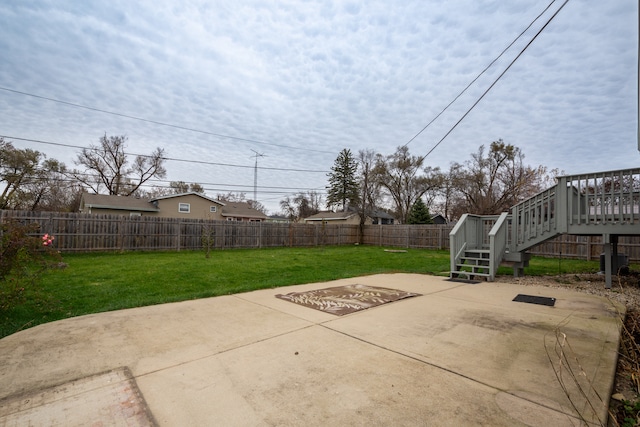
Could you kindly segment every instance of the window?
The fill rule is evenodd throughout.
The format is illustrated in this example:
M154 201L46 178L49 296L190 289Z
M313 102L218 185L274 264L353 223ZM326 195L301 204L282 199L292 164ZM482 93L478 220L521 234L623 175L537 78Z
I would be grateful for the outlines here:
M130 217L141 217L141 213L139 212L130 212Z
M227 221L235 221L235 218L233 217L227 217Z
M190 213L190 204L188 203L179 203L179 212L182 213Z
M217 212L217 207L215 206L210 206L210 213L214 213Z

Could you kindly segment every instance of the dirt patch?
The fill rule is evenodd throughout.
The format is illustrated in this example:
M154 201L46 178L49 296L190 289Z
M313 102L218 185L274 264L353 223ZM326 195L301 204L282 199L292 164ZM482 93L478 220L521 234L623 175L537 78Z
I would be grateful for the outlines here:
M606 289L604 275L598 274L569 274L554 276L527 276L520 278L501 276L496 278L496 282L516 283L526 286L542 286L567 289L605 297L624 304L627 310L626 317L621 319L623 323L619 355L611 401L608 406L610 414L608 426L640 426L640 272L631 272L625 276L614 277L612 289Z

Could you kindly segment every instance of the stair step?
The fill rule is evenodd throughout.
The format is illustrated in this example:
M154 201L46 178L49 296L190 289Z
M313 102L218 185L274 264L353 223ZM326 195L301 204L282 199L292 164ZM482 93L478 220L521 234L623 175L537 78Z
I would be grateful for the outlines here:
M453 277L463 276L469 279L479 277L490 278L490 251L486 249L472 249L465 251L463 256L461 256L459 261L456 265L456 271L450 272L450 276Z
M489 273L488 268L476 267L470 270L466 269L460 269L456 270L456 272L482 275L489 275Z
M465 257L464 257L460 257L461 261L472 261L476 264L480 263L478 262L489 263L491 259L485 258Z
M488 259L490 258L490 252L487 250L468 250L467 252L466 250L464 256L467 257L477 258Z
M456 266L459 267L470 267L483 268L487 269L490 268L490 265L488 264L466 263L457 263Z
M489 274L485 273L472 272L464 271L452 271L454 272L450 272L450 277L453 278L459 276L465 276L470 279L472 276L475 277L482 277L489 278L490 276Z
M462 263L462 262L455 265L458 267L470 267L483 268L487 269L491 267L490 266L489 264L485 264L467 263Z

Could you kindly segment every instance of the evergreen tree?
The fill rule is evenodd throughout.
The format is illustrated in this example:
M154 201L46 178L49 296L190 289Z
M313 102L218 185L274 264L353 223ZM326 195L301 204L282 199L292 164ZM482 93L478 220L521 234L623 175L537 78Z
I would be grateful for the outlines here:
M356 177L357 163L349 149L343 149L335 161L330 173L328 174L329 180L327 199L327 207L336 206L345 210L349 204L355 205L360 201L358 183Z
M423 203L422 198L418 198L411 208L409 216L407 222L409 224L432 224L433 222L428 207Z

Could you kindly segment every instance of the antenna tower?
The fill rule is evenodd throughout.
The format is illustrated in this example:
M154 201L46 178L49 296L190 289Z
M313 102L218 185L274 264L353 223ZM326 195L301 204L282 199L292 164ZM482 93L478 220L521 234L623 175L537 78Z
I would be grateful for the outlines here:
M253 198L254 202L257 202L257 173L258 157L264 157L264 153L259 153L256 151L252 149L251 151L255 152L253 153L255 154L251 157L255 157L254 174L254 191Z

